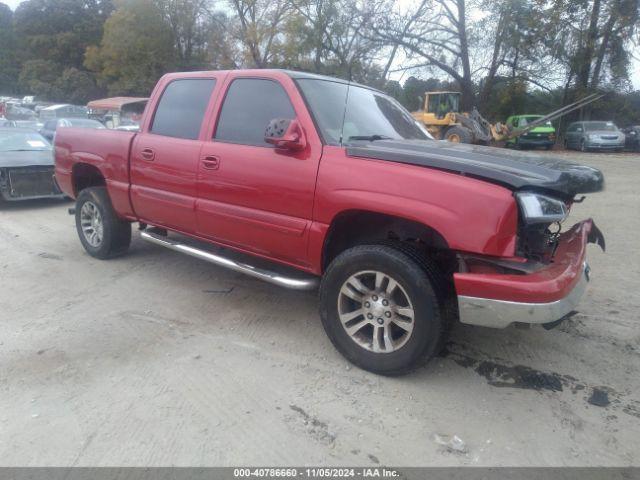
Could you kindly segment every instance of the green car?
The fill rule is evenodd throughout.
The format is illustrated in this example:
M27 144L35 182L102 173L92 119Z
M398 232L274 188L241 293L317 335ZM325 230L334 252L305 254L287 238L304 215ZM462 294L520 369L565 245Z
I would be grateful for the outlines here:
M509 139L506 143L507 146L523 149L529 148L543 147L549 151L554 145L556 137L556 133L555 129L550 121L536 127L522 135ZM510 131L524 128L531 123L543 117L542 115L516 115L508 118L506 124Z

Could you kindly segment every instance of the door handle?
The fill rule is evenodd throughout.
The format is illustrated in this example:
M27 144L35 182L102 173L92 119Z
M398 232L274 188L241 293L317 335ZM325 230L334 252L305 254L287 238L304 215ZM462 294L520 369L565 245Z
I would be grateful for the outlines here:
M220 164L220 160L218 157L214 156L205 156L202 160L202 164L204 169L212 170L216 170L219 168Z
M146 148L141 151L141 155L144 160L149 161L154 161L155 159L155 153L152 149L148 148Z

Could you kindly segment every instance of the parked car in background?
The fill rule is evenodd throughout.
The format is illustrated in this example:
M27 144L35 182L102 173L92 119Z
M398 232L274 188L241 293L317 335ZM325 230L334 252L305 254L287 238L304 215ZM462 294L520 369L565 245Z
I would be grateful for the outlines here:
M35 111L12 103L8 103L6 107L6 118L12 120L37 120L37 116Z
M13 127L7 128L0 127L0 200L14 201L50 197L63 197L53 177L54 171L54 161L51 144L44 139L39 133L32 130Z
M89 117L101 121L107 128L118 129L122 126L138 126L141 117L147 102L149 98L143 97L114 97L91 101L87 105ZM136 131L132 129L125 129L123 130Z
M631 151L640 152L640 125L634 125L636 126L631 126L624 129L622 131L625 135L625 148Z
M550 121L532 129L524 134L514 138L508 139L505 145L521 149L542 147L548 150L552 148L555 143L556 135L555 129ZM516 115L508 118L506 122L507 128L513 130L526 127L530 124L544 117L541 115Z
M625 134L619 130L617 126L612 122L608 121L582 121L571 123L567 128L565 135L564 146L568 149L577 149L583 151L596 150L623 151L625 144Z
M43 124L36 120L17 120L13 122L15 127L33 129L31 130L39 131L43 126Z
M0 118L0 127L15 127L32 129L37 131L41 129L43 125L36 120L9 120L5 118Z
M101 129L107 128L103 124L95 120L83 118L62 118L58 119L47 120L44 124L40 132L45 138L52 142L58 128L73 127L78 128Z
M58 118L88 118L88 112L86 107L68 104L57 104L44 107L39 110L39 118L43 121Z

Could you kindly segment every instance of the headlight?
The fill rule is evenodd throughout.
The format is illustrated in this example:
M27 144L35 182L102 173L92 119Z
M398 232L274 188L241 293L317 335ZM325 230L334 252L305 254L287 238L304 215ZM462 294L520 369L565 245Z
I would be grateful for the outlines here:
M594 140L598 140L598 135L590 134L588 136L589 140L596 141Z
M529 224L558 222L564 220L568 214L565 203L560 200L544 195L527 192L516 193L516 198L521 210L525 223Z

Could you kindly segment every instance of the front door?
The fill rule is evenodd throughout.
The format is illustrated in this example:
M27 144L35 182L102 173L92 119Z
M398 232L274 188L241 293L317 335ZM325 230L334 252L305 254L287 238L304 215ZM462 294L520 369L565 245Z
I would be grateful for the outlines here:
M131 201L136 214L142 221L187 233L194 233L196 224L195 211L195 203L197 192L197 174L199 158L202 142L199 138L206 109L209 104L215 84L215 79L209 78L176 79L166 85L147 131L140 133L135 138L131 153Z
M199 196L196 209L199 234L240 249L297 265L307 264L306 247L312 216L315 183L321 151L321 145L305 108L294 109L294 103L303 102L292 83L285 85L276 80L255 78L236 78L229 85L221 107L213 139L203 143L199 168ZM299 118L308 133L308 144L306 150L295 152L278 150L264 141L264 132L268 122L276 118L290 119ZM299 96L292 103L291 94Z

